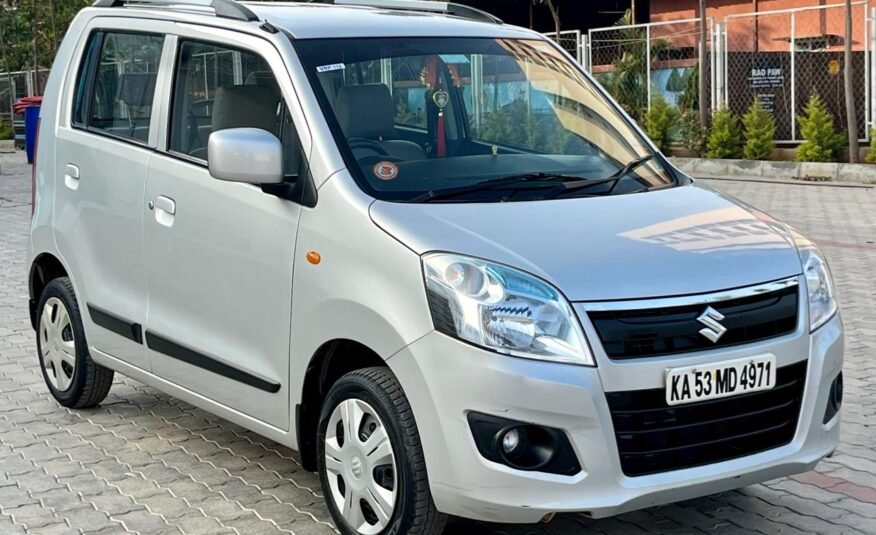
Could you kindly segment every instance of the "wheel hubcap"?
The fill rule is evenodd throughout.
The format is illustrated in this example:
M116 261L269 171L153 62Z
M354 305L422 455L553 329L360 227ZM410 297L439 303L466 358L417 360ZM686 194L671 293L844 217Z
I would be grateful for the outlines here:
M325 462L330 489L331 498L349 525L362 535L376 535L385 529L392 517L395 508L397 489L396 464L393 449L385 427L374 409L366 402L356 399L347 399L336 407L329 420L325 440Z
M353 477L357 479L361 479L362 475L362 461L357 457L353 457L351 464L351 470Z
M75 368L76 356L76 345L70 316L66 307L60 299L53 297L46 301L41 317L40 326L40 338L41 360L49 381L56 390L64 392L70 388Z

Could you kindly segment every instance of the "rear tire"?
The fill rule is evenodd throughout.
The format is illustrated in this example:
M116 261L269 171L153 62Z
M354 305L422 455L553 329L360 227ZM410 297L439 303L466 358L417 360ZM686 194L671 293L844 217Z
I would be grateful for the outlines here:
M112 385L114 371L97 364L91 359L77 300L69 277L60 277L49 282L41 295L37 309L37 350L43 376L52 395L61 405L71 408L86 408L95 406L105 399Z
M420 438L410 405L397 379L387 368L367 368L346 374L333 385L323 405L318 429L317 458L323 491L330 512L339 530L345 535L438 535L443 532L447 517L436 509L430 490Z

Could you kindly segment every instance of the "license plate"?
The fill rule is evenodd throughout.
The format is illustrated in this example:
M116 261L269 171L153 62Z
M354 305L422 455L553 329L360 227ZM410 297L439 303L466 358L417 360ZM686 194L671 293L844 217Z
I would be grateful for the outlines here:
M771 389L776 385L776 367L775 356L767 355L698 366L668 369L666 379L666 401L668 405L676 405L727 397Z

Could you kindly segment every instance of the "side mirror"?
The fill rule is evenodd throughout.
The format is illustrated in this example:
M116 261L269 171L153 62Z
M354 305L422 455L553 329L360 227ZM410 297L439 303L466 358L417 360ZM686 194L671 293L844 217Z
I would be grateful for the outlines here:
M208 143L208 168L212 177L221 180L261 185L282 183L284 179L283 166L283 149L280 140L274 135L264 130L253 128L231 128L210 133Z

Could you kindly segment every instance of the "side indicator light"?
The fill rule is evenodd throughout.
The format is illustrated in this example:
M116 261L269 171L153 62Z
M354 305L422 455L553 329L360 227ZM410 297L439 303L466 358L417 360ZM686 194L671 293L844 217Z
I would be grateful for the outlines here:
M307 252L306 257L308 262L314 265L318 265L321 261L321 256L319 252L312 250Z

